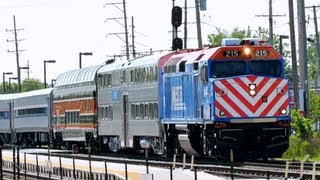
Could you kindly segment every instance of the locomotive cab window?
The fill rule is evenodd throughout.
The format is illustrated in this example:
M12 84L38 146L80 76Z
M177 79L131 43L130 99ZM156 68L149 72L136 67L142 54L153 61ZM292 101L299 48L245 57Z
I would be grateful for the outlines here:
M206 65L204 65L201 67L200 78L201 76L201 81L204 83L208 81L208 70Z
M260 60L256 61L251 61L249 64L249 69L250 73L259 75L263 75L279 77L281 76L281 65L280 61L276 60Z
M185 65L186 61L181 61L179 64L179 72L185 72Z
M212 63L212 77L216 78L229 77L233 76L244 75L246 72L246 63L242 61L230 61L220 62L216 61Z

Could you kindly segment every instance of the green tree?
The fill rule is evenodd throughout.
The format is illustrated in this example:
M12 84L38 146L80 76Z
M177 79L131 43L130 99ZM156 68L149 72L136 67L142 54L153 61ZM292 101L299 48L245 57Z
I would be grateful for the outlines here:
M35 79L31 78L29 79L25 79L22 83L22 90L23 92L35 90L39 89L43 89L43 84L39 79Z
M307 46L307 50L308 68L308 76L309 82L311 82L313 83L316 78L319 77L319 72L318 59L316 47L316 43L308 43ZM312 36L313 35L309 36L312 37Z
M239 30L239 28L237 27L233 29L233 30L230 35L227 31L217 28L218 33L216 34L212 34L208 35L208 40L209 38L210 45L214 46L218 46L221 45L221 40L224 38L230 37L235 38L244 39L242 38L247 38L251 37L251 31L249 27L248 26L248 30Z
M44 88L43 87L43 83L38 79L31 78L29 79L25 79L21 84L21 91L24 92L40 89ZM18 93L19 91L18 83L14 82L11 82L11 84L10 89L9 87L9 83L7 82L5 82L6 88L6 93L9 93L9 89L11 90L11 93ZM3 94L3 84L1 84L0 87L0 94Z
M221 40L224 38L228 37L228 35L227 31L223 30L222 30L219 28L217 28L218 33L216 34L212 34L208 35L208 37L210 45L214 46L218 46L221 45Z
M317 121L320 117L320 95L318 94L314 91L309 91L309 102L310 106L308 107L310 107L309 118L313 119L313 121Z
M312 127L313 123L314 125L314 121L315 120L304 117L298 110L293 110L295 109L291 110L291 117L293 121L292 123L292 127L294 130L294 135L304 141L305 140L307 140L313 137L314 137L315 133L314 129Z

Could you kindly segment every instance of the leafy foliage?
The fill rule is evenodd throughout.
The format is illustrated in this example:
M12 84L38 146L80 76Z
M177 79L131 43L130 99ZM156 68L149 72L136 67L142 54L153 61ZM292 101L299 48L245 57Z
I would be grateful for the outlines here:
M315 133L314 129L312 127L313 123L314 125L314 120L305 117L297 110L292 110L291 112L291 116L293 120L292 127L294 129L294 133L296 137L301 138L299 139L303 140L303 141L313 137Z
M22 92L32 91L33 90L41 89L43 88L43 84L39 79L35 79L31 78L29 79L25 79L21 84L22 89L21 87ZM9 89L9 83L7 82L5 82L6 88L6 93L18 93L19 91L18 83L14 82L11 82L10 87ZM0 87L1 91L0 94L3 94L3 84L1 84ZM8 91L10 90L11 92Z

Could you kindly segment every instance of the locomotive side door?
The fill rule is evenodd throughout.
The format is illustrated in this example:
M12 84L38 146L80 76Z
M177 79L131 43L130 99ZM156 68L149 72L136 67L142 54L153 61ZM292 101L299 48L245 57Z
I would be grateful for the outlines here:
M123 119L123 123L122 128L123 136L124 146L129 146L128 129L129 126L128 121L128 96L127 92L123 92L122 103L123 115L122 113Z

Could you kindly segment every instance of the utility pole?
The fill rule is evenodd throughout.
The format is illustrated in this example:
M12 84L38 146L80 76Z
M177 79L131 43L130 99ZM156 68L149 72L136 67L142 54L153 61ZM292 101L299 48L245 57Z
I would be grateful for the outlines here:
M272 9L272 0L269 0L269 42L272 47L273 45L273 21L272 14L273 16Z
M202 48L202 41L201 28L200 13L199 0L195 0L196 16L197 32L198 44L198 48Z
M172 43L173 41L177 36L175 29L174 25L173 27L172 25ZM175 5L175 0L172 0L172 9Z
M8 31L13 32L14 36L15 39L13 40L7 40L7 42L14 42L15 44L15 51L9 51L8 49L8 52L14 52L16 55L17 70L18 86L19 92L21 92L21 74L19 62L19 53L24 50L19 50L18 46L18 42L22 41L23 40L18 40L17 34L18 32L19 31L24 29L17 29L16 26L15 14L13 17L14 25L14 29L12 30L6 30L8 33Z
M306 27L305 22L306 24L305 17L305 5L304 0L297 0L297 4L298 24L298 38L299 54L300 74L300 90L302 90L304 97L304 108L305 116L309 117L309 96L308 89L309 91L308 84L309 84L308 79L308 71L307 66L308 62L307 57L307 49L306 45L307 41L306 36Z
M299 88L298 78L297 65L296 46L295 35L294 16L293 0L288 0L289 8L289 19L290 35L291 53L291 58L293 77L293 89L294 99L295 109L298 109L299 107L299 93L298 86Z
M134 33L134 27L135 29L134 22L134 18L132 15L132 50L133 58L137 57L136 56L135 46L134 39L135 38Z
M273 17L277 17L284 16L286 15L273 15L272 8L273 10L272 5L272 0L269 0L269 15L256 15L256 17L268 17L269 19L269 43L272 47L273 45Z
M126 46L126 56L128 61L129 59L129 48L128 31L127 24L126 7L126 1L124 0L123 1L122 3L107 3L104 5L112 5L122 12L123 12L124 17L122 18L107 18L105 22L110 19L114 20L119 23L119 24L125 28L125 32L123 33L110 33L107 35L115 35L123 41L125 42ZM125 34L125 40L122 39L119 35L120 34ZM124 25L119 22L118 19L124 19ZM116 5L119 4L123 4L123 9L120 8Z
M185 15L184 13L185 17L184 20L185 18L184 25L184 49L187 49L187 0L185 0L185 5L184 10L185 8Z

